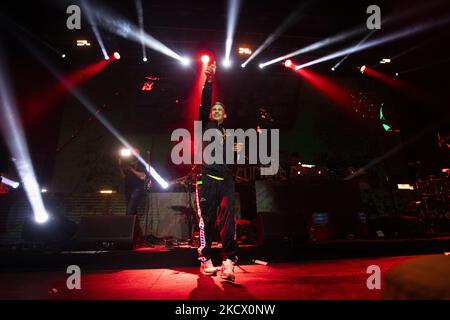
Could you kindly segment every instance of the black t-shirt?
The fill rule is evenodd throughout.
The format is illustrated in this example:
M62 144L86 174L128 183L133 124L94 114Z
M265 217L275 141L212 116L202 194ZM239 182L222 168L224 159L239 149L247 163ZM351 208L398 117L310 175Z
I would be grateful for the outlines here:
M141 179L134 174L131 170L127 169L123 170L123 171L125 175L125 191L132 191L136 189L144 189L144 180ZM144 173L146 172L145 166L141 163L138 160L131 165L136 171Z
M215 175L221 177L228 177L232 175L233 165L225 163L226 157L226 130L216 121L210 120L209 117L212 99L212 83L206 82L203 88L202 93L201 105L199 111L199 118L202 122L202 127L203 133L209 129L217 129L222 134L223 138L223 164L207 164L203 163L200 167L200 172L206 174L210 174ZM203 148L205 148L210 142L203 142Z

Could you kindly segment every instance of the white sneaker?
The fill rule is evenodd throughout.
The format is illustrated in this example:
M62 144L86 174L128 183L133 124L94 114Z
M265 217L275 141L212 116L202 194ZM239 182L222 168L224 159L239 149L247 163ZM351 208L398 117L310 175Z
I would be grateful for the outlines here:
M234 262L229 259L226 259L222 264L222 271L221 278L227 280L233 281L235 280L234 269Z
M211 259L210 259L203 262L201 262L200 270L202 274L211 276L216 274L217 271L213 264Z

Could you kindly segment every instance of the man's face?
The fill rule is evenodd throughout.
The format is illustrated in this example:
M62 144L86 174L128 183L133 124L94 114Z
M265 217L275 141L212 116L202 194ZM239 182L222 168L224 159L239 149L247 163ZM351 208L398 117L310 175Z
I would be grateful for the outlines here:
M218 122L220 125L226 117L226 114L224 108L220 105L216 104L211 107L210 115L210 119Z

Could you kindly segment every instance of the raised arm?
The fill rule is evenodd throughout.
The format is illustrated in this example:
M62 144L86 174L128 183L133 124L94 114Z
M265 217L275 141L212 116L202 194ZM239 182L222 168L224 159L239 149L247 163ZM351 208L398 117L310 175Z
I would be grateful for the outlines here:
M199 120L204 121L208 121L209 118L210 108L212 104L212 84L215 73L216 68L216 64L215 61L212 65L208 66L206 70L205 71L206 79L205 84L202 91L201 104L199 110Z

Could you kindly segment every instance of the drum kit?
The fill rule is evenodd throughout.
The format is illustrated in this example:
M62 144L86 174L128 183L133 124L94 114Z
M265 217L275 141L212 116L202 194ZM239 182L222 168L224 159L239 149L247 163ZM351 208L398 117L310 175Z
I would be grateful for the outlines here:
M422 218L428 220L432 218L443 218L450 219L450 169L446 168L442 169L439 175L434 174L426 175L421 174L423 164L421 161L408 164L416 169L416 176L415 187L417 199L415 200L416 207L420 207Z
M421 197L444 198L446 201L450 193L450 169L446 168L441 170L441 173L438 175L434 174L426 175L423 174L423 162L414 162L407 164L411 167L415 168L416 174L415 188L419 196Z

